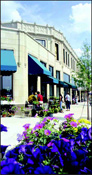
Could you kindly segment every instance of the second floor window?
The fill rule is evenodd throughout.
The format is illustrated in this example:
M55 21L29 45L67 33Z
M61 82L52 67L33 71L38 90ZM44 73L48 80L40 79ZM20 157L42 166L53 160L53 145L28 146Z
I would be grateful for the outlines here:
M51 66L49 66L49 71L51 72L51 76L54 76L53 69L53 67Z
M68 55L68 67L69 65L69 53Z
M60 71L56 71L56 78L60 80Z
M65 73L63 73L63 77L64 81L68 82L69 84L70 82L70 75L69 75Z
M58 44L55 43L55 52L56 60L59 60L59 51Z
M46 41L44 40L37 39L35 40L43 46L46 47Z
M46 63L42 61L39 61L45 66L46 68Z
M65 49L63 49L63 61L65 64Z
M66 66L67 64L67 51L66 53Z

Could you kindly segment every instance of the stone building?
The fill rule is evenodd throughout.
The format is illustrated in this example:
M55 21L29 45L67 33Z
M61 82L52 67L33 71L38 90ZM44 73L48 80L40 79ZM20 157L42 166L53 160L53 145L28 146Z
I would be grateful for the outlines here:
M72 98L77 94L79 96L80 102L82 97L81 90L79 91L74 83L73 79L71 75L72 71L76 72L76 66L78 59L78 57L62 33L58 31L53 27L37 25L36 23L32 24L28 23L24 23L23 21L19 22L18 21L14 22L13 21L8 23L2 23L1 30L1 76L1 90L2 94L0 95L5 95L5 93L11 95L16 103L25 104L25 101L27 101L29 95L36 92L36 91L40 91L43 95L45 100L51 96L55 96L59 97L59 92L64 96L69 91Z

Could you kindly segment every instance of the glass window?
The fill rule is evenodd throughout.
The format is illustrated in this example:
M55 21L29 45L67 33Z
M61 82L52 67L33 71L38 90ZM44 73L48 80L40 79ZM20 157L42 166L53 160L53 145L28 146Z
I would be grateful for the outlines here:
M55 54L56 60L59 60L59 53L58 44L55 43Z
M4 95L7 96L11 96L12 98L12 75L8 76L2 76L1 85L2 83L1 88L1 95L4 96Z
M63 61L65 64L65 49L63 49Z
M67 51L66 53L66 66L67 64Z
M68 55L68 67L69 65L69 53Z
M60 80L60 71L56 71L56 78Z
M36 39L36 41L45 47L46 47L46 41L44 40Z
M70 82L70 75L69 75L65 73L63 73L63 77L64 81L68 82L69 84Z
M46 63L42 61L39 61L45 66L46 68Z
M72 67L72 57L71 59L71 69Z
M54 96L54 89L53 85L50 84L49 86L50 90L50 96Z
M51 66L49 66L49 71L51 72L51 76L55 76L54 75L53 71L54 73L53 68L52 66Z
M56 92L56 96L59 97L60 91L60 89L57 85Z

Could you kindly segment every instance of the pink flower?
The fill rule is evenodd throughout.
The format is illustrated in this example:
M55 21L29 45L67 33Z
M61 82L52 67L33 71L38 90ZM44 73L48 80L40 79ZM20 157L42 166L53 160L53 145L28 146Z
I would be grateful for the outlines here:
M74 118L71 116L75 114L73 113L71 113L66 115L63 117L70 120Z
M51 133L51 131L49 130L44 130L44 134L46 135L50 135Z
M26 145L33 145L33 143L35 142L31 141Z

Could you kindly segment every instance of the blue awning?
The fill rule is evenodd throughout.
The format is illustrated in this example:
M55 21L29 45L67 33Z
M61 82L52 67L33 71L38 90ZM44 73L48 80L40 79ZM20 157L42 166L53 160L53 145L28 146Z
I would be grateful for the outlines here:
M7 71L16 72L17 71L17 67L16 62L14 56L14 52L11 50L1 50L1 71Z
M32 75L42 75L42 74L50 76L51 74L51 72L41 63L38 59L34 57L29 54L28 57L28 74L30 75L34 74Z
M73 89L77 89L77 86L74 85L65 81L63 82L67 84L68 84L69 87Z
M59 80L51 76L47 76L49 77L45 77L43 82L41 83L50 84L59 84Z
M59 81L59 83L61 87L65 87L68 88L69 87L68 84L64 83L63 81Z

